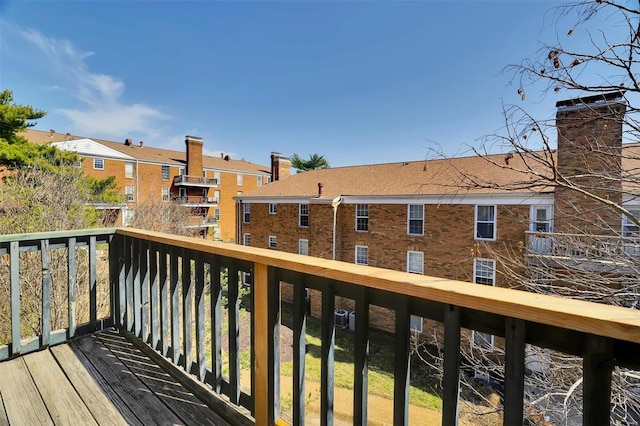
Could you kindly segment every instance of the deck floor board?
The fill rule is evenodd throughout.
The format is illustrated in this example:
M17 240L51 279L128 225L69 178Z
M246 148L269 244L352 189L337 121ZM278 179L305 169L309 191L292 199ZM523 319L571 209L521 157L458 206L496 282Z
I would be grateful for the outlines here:
M103 333L97 336L101 343L111 350L126 367L130 370L166 405L184 421L189 424L210 425L215 426L225 422L213 412L202 402L178 383L167 373L145 356L128 341L119 335L112 333Z
M0 426L31 424L62 425L68 424L131 425L224 425L229 424L214 411L168 374L128 340L115 331L84 336L71 342L0 363Z
M122 426L126 425L143 426L126 404L108 384L78 348L74 349L69 345L60 345L50 349L57 361L65 372L69 380L80 395L89 410L99 425Z
M24 356L13 360L0 363L0 393L2 393L4 405L9 423L17 425L27 424L34 425L53 425L53 422L33 380L30 375L24 361Z
M78 424L89 425L98 425L87 407L55 360L50 351L40 351L25 355L23 359L55 425L73 426Z

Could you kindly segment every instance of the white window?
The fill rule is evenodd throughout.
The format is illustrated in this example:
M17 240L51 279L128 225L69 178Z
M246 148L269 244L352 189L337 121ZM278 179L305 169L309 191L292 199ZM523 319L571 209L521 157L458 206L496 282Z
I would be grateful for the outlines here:
M245 204L247 203L243 204L243 222L246 223L250 223L250 215L251 217L250 209L250 204Z
M368 247L366 246L362 246L356 245L355 248L355 263L361 265L368 265Z
M421 205L408 205L408 235L424 235L424 205L420 204Z
M243 236L243 245L246 246L250 246L251 241L251 237L249 233L244 233Z
M206 178L207 177L207 173L206 170L203 169L202 176L202 177Z
M624 214L622 224L622 231L623 237L640 237L640 228L632 220L629 216L625 215ZM640 220L640 209L626 208L636 220Z
M299 249L298 253L301 255L308 255L309 243L307 239L299 239Z
M270 215L274 215L277 214L277 204L273 203L269 203L269 213Z
M220 203L220 190L214 190L214 198L213 202L216 203Z
M162 165L161 168L162 169L161 174L162 180L169 180L170 176L170 166L166 165Z
M482 240L496 240L496 206L477 205L475 211L475 239Z
M185 167L179 167L179 175L181 176L185 175Z
M214 215L213 215L215 223L220 221L220 210L221 209L218 208L214 209Z
M162 190L162 200L163 202L167 202L170 201L170 188L168 187L163 187Z
M93 167L94 169L103 170L104 168L104 160L101 158L94 158L93 161Z
M257 187L261 187L263 183L263 177L260 175L258 175L257 178Z
M271 183L271 176L267 176L266 181L267 185L269 183Z
M276 248L277 246L277 240L276 236L269 236L268 239L268 247L271 248Z
M126 201L129 202L133 202L135 198L135 186L133 185L128 185L126 186L125 187L125 191Z
M214 171L214 183L219 185L220 183L220 171Z
M239 173L237 175L237 186L243 186L243 175Z
M213 234L214 239L218 241L221 240L221 229L218 227L214 227Z
M411 273L420 274L424 274L424 256L423 252L413 251L407 251L407 272Z
M417 333L422 333L423 331L422 317L413 315L410 315L410 331Z
M134 163L132 162L126 162L125 165L125 177L128 178L133 178L134 176Z
M495 284L495 261L488 259L474 259L474 272L473 277L475 283L483 285L494 286ZM491 334L473 331L472 339L474 347L489 351L493 349L494 338Z
M307 204L300 204L299 207L299 226L302 227L308 227L309 225L309 205Z
M368 204L356 204L355 221L355 227L356 231L360 231L364 232L368 231L369 215Z
M533 205L531 211L531 223L530 230L534 232L540 232L547 233L552 232L552 205L543 205L539 206Z
M81 168L82 166L82 160L79 160L74 162L73 167L77 168Z

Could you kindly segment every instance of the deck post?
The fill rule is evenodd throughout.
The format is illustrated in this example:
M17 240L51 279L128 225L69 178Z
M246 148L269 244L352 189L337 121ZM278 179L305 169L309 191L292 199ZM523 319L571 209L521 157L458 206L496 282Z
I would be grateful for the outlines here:
M270 364L272 358L269 353L269 336L273 334L269 329L269 288L268 265L257 263L254 266L254 276L253 289L255 303L253 307L253 316L255 335L255 384L256 384L254 396L255 410L255 420L257 426L264 426L273 424L274 408L270 403L273 398L273 390L270 386Z
M604 337L592 335L588 335L585 342L583 360L583 424L598 426L610 424L611 402L611 385L612 373L615 361L613 358L613 342L609 339Z

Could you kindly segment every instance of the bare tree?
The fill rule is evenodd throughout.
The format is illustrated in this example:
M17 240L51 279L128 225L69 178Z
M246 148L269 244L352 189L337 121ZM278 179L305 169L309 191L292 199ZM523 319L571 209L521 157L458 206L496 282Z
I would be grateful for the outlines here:
M132 213L132 216L126 225L136 228L168 233L178 235L193 237L202 236L208 229L207 224L210 219L206 216L207 211L202 208L193 208L177 203L175 199L168 198L164 200L154 194L146 194L142 202L138 203Z
M536 56L505 68L523 104L503 106L504 127L472 151L487 162L483 170L456 169L460 180L452 184L460 191L477 190L554 194L553 217L522 217L523 229L530 229L526 240L483 245L481 249L486 256L496 259L496 272L503 284L528 291L634 308L640 308L640 155L638 111L640 63L640 4L636 1L612 0L582 0L549 10L557 36L553 43L541 43ZM534 424L572 424L581 420L582 394L582 360L528 346L525 402L528 421ZM499 383L504 377L502 360L504 355L499 342L489 351L479 350L470 341L464 355L465 363L477 372L463 377L467 396L481 398L491 410L500 411L500 401L488 397L473 377L481 376ZM611 424L637 424L640 418L640 373L619 368L614 371ZM530 114L526 102L532 93L536 99L560 96L567 101L557 102L558 111L555 119L541 119ZM441 357L437 354L424 360L441 370ZM457 167L454 160L449 167Z

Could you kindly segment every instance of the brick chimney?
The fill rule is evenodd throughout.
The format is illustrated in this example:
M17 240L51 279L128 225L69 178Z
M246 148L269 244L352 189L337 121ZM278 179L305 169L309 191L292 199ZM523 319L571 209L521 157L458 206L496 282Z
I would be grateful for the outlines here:
M290 176L291 162L289 158L285 157L281 154L276 152L271 152L271 171L272 181L276 181L288 176Z
M559 174L570 181L576 186L597 196L615 203L622 203L622 127L626 109L626 103L623 92L609 93L561 101L557 103L556 125L558 134L557 167ZM613 235L620 232L621 218L619 214L603 204L572 189L557 187L555 191L555 232L586 233L601 235Z
M203 147L203 142L202 138L194 136L186 136L185 142L186 146L186 159L187 161L186 174L190 176L202 176L203 170L203 161L202 157Z

